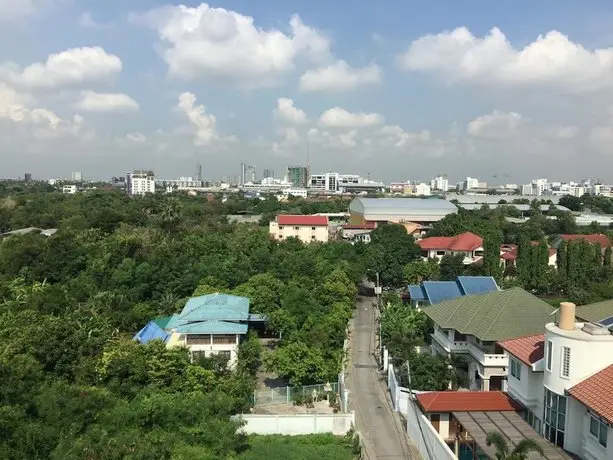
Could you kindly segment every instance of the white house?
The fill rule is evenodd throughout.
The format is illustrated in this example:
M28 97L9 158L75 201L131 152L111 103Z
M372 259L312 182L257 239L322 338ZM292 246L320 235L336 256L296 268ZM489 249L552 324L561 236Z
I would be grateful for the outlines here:
M62 193L67 194L75 194L77 191L77 186L75 185L64 185L62 188Z
M253 321L264 321L261 317L249 314L249 298L218 293L190 298L180 313L169 317L151 321L133 337L133 339L145 344L154 339L165 341L167 347L186 347L191 353L194 358L199 356L209 357L214 354L227 357L229 367L235 367L238 355L238 347L242 338L248 332L248 322Z
M432 335L431 348L433 355L460 355L464 357L470 390L502 390L509 365L508 356L497 342L540 332L550 320L553 309L550 305L520 288L512 288L504 291L494 291L481 294L463 296L426 306L422 311L434 321L434 331Z
M269 233L272 238L279 241L283 241L290 237L294 237L306 244L313 242L327 242L329 239L329 222L327 216L315 215L278 215L275 220L270 222L269 227Z
M452 237L430 237L422 239L416 242L420 246L422 253L422 257L426 260L429 258L434 258L440 261L441 258L446 255L451 255L464 254L464 264L471 264L482 258L484 253L483 244L483 238L470 232L466 232Z
M545 334L500 343L509 357L509 374L507 385L509 395L526 406L532 413L527 415L527 421L544 437L552 443L586 460L603 460L613 458L613 336L611 330L603 324L575 322L575 304L561 303L557 322L545 325Z

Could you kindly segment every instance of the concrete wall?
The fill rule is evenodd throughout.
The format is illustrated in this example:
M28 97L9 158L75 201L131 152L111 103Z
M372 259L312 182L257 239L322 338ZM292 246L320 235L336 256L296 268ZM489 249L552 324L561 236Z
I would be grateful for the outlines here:
M407 418L407 430L408 434L425 460L458 460L453 452L447 445L431 425L427 417L422 414L414 400L410 400L408 405Z
M398 384L395 374L394 366L390 364L388 368L388 386L390 393L392 404L396 412L406 415L408 406L409 397L410 393L408 388L402 387Z
M344 414L340 413L336 414L307 414L277 415L243 414L231 417L234 419L241 419L246 422L242 429L245 433L250 434L270 435L271 434L294 435L303 435L323 433L331 433L335 435L344 435L351 429L355 422L355 412Z

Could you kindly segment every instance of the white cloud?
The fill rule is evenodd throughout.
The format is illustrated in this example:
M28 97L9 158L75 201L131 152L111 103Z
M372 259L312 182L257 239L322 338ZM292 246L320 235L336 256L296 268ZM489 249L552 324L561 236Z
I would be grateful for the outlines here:
M276 118L285 122L293 124L305 124L308 120L306 113L302 110L295 107L293 100L288 98L279 98L277 101L277 106L274 112Z
M310 92L325 91L352 91L363 85L379 84L382 79L382 70L378 65L372 64L362 68L355 69L349 66L345 60L340 60L331 65L306 71L301 77L299 85L301 90Z
M81 92L79 101L76 103L75 107L80 110L90 112L115 112L138 111L139 107L138 103L127 95L119 93L99 93L89 90Z
M316 30L303 24L298 16L292 17L289 23L289 33L272 29L266 30L255 25L253 18L224 8L215 8L203 3L196 7L171 6L151 11L147 16L147 21L157 32L164 46L162 55L167 64L171 75L187 79L215 78L225 83L233 84L246 88L250 88L274 85L282 75L293 69L295 61L298 57L303 56L318 64L331 59L328 39Z
M319 125L332 128L361 128L379 125L383 124L384 118L381 114L375 113L351 113L339 107L335 107L325 111L319 118Z
M0 22L6 21L7 22L32 16L42 9L52 4L52 0L0 0Z
M406 53L399 57L400 65L409 70L438 73L452 81L462 81L486 84L522 85L531 84L541 84L558 85L572 91L590 91L613 85L613 48L589 50L574 42L558 31L552 31L538 37L535 41L520 49L514 47L498 28L494 28L485 37L476 37L465 26L454 30L422 37L413 42Z
M295 151L299 145L303 143L302 138L300 134L296 128L292 127L282 127L276 133L282 137L282 140L273 142L272 147L273 153L277 155L284 155L286 156L296 152Z
M97 22L93 17L91 11L86 11L81 14L78 21L78 25L82 28L95 29L102 29L106 28L110 26L110 24Z
M406 131L399 126L395 125L388 125L381 128L378 133L381 137L381 141L382 145L390 145L399 148L406 147L418 142L427 142L432 140L432 134L427 129L416 133L411 133Z
M179 96L177 109L186 115L191 125L190 130L194 136L194 145L199 146L215 143L219 145L228 144L234 144L240 141L234 136L221 136L217 133L216 124L216 118L214 115L207 113L206 108L203 104L196 105L196 97L193 93L185 92Z
M578 135L580 131L579 127L571 125L566 125L564 126L554 126L546 128L544 132L549 137L553 139L573 139Z
M474 137L490 139L502 139L507 138L514 134L524 121L522 115L514 112L504 113L496 110L490 114L479 116L467 124L467 131L470 136Z
M84 47L69 49L59 53L49 55L45 63L35 63L21 69L13 64L4 65L1 70L0 75L15 85L36 89L37 88L48 89L97 82L104 82L120 72L122 68L122 63L119 57L107 53L102 47Z
M130 142L137 144L141 144L146 142L147 141L147 137L143 134L139 132L132 132L127 134L126 133L125 139Z
M63 119L50 110L43 108L31 108L32 99L26 95L22 95L4 83L0 82L0 121L4 120L12 123L27 130L30 135L35 138L45 138L67 136L77 136L84 133L83 129L83 118L79 115L74 115L72 120Z

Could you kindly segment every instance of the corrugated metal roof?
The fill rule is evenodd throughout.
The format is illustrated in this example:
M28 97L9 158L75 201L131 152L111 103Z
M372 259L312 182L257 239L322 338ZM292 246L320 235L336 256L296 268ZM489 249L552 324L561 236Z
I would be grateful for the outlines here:
M161 329L166 329L168 324L172 318L172 316L163 316L165 317L160 317L153 319L153 322L158 325Z
M422 283L422 285L430 304L433 304L448 300L454 299L463 295L456 281L426 281Z
M245 297L235 296L226 294L216 293L203 296L195 297L189 299L179 316L182 321L190 321L221 320L238 321L247 321L249 313L249 299Z
M517 411L522 409L521 405L510 397L505 393L498 391L432 391L434 392L419 393L416 397L421 407L427 412L441 413L459 411Z
M542 332L545 325L551 321L551 314L555 309L542 300L520 288L515 287L508 290L491 292L484 294L465 296L435 304L424 309L424 313L442 328L454 329L461 333L472 335L484 341L498 341L535 334Z
M247 324L242 324L225 321L215 320L210 321L202 321L194 323L190 323L177 326L175 329L176 332L182 334L246 334L248 329Z
M465 295L478 294L490 292L500 290L494 278L487 276L458 276L457 280L459 284Z
M409 285L408 288L410 299L413 300L420 301L427 300L426 294L423 290L422 286L418 285Z
M402 214L406 215L415 214L420 215L425 212L440 215L444 215L457 212L457 207L452 203L443 199L398 198L356 198L351 202L349 207L350 211L362 214Z
M166 343L170 335L157 325L153 320L146 324L132 339L144 344L146 344L153 340L161 340Z

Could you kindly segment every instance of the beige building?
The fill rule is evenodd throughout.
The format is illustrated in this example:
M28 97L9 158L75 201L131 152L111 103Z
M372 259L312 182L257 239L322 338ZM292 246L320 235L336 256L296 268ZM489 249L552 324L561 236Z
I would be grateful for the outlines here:
M275 220L270 222L269 227L269 233L274 240L282 241L293 236L306 244L313 242L327 242L329 238L328 216L306 215L278 215Z

